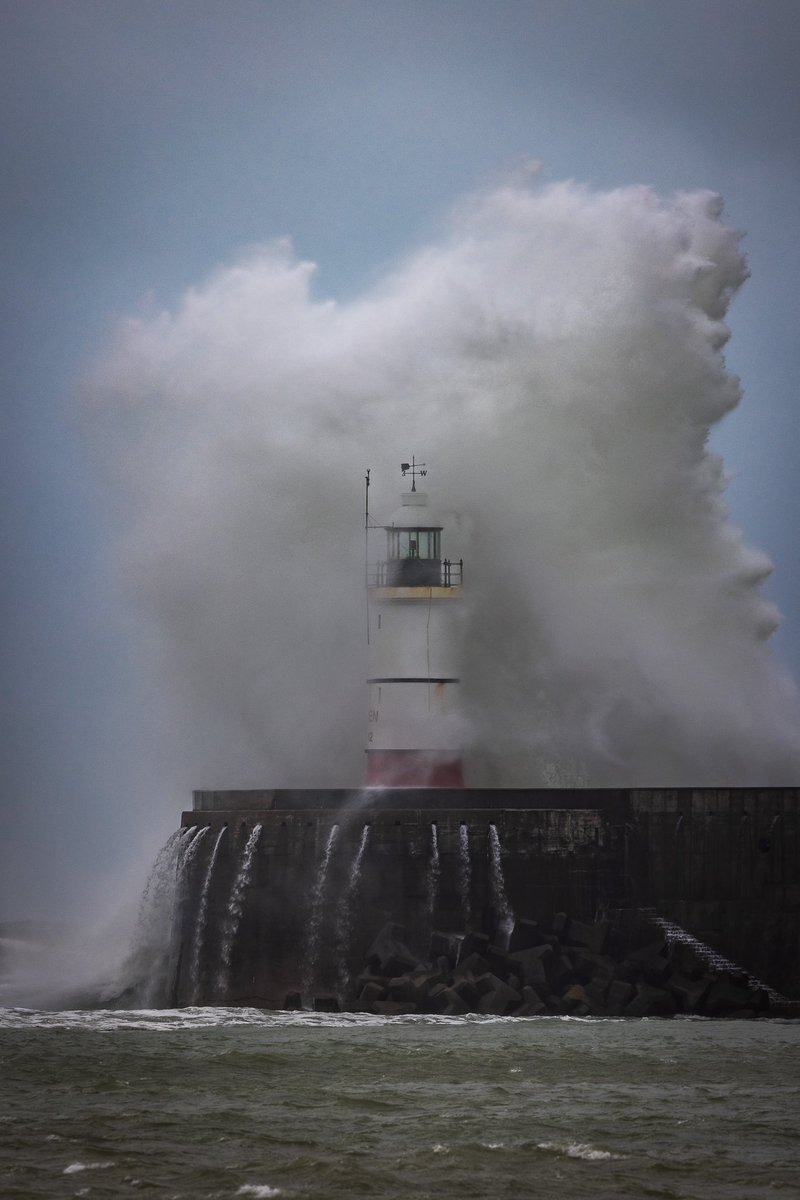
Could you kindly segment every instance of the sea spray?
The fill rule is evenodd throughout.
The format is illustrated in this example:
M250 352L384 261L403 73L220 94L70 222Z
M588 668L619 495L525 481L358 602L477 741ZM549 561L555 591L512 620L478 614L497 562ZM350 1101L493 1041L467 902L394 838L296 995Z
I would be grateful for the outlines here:
M339 824L334 824L330 830L320 864L318 869L312 894L306 944L302 985L303 991L307 993L314 986L323 917L327 878L332 853L339 834Z
M362 830L360 841L351 863L346 890L339 903L337 915L336 940L338 983L341 991L345 991L349 983L350 976L349 963L350 956L354 914L358 898L363 858L369 840L370 826L365 824Z
M468 826L462 822L459 827L458 872L458 881L461 912L464 929L469 929L471 922L471 867Z
M502 867L501 848L497 827L493 824L489 824L489 873L491 901L497 926L496 943L503 948L507 947L509 938L514 922L514 915L507 898Z
M365 295L342 303L314 294L314 264L295 260L288 240L251 251L189 289L173 310L128 320L92 382L91 428L111 479L124 480L125 555L141 601L164 624L166 654L156 666L185 696L184 754L199 747L219 777L270 775L304 786L346 787L362 770L361 538L344 461L372 466L374 512L389 515L396 504L394 449L398 430L424 428L431 490L445 523L449 552L466 560L465 617L467 644L459 741L468 747L472 786L543 786L558 780L590 786L777 784L800 776L800 706L765 642L777 618L761 590L770 565L731 524L724 505L726 467L712 452L714 426L740 401L740 385L723 358L726 309L747 273L738 233L723 221L721 199L705 191L662 197L643 185L600 191L576 184L511 181L461 203L442 238L408 260Z
M217 978L217 997L223 1000L230 981L230 971L233 948L242 916L245 890L249 882L254 852L263 826L256 822L249 836L243 851L239 869L234 880L228 903L222 931Z
M438 893L440 870L440 861L438 841L438 827L435 821L431 823L431 848L428 866L427 889L427 909L429 919L432 923L434 917Z
M167 975L172 943L173 922L179 864L181 856L196 831L196 827L173 832L157 854L143 891L136 923L127 955L115 979L101 994L102 1001L109 1005L148 1008L166 1003Z
M223 825L216 838L209 857L201 889L193 932L192 949L189 972L189 985L191 1004L198 1004L200 997L201 967L206 934L209 901L212 879L221 843L228 827Z

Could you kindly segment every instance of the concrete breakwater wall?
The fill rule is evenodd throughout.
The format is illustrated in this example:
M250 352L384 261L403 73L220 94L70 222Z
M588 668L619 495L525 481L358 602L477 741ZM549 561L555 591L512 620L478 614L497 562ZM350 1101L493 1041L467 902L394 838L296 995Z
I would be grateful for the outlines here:
M364 952L386 921L402 925L415 955L426 957L432 931L457 933L472 929L502 937L503 903L516 916L547 924L558 911L589 922L608 910L645 908L677 924L787 996L800 997L800 840L798 833L799 790L659 790L642 791L432 792L196 792L194 810L183 814L182 826L208 828L184 884L174 1003L252 1003L280 1007L289 993L341 992L362 971ZM251 852L244 877L241 868L248 845ZM498 897L497 865L505 900Z
M800 998L800 789L707 789L643 790L630 793L624 825L625 852L632 902L660 913L790 997Z

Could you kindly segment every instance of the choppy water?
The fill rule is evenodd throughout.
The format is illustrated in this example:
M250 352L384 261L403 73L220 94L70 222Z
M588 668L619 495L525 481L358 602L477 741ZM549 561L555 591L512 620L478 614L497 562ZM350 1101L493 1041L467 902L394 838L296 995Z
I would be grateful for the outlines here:
M0 1194L5 1198L48 1196L303 1197L346 1198L593 1197L771 1198L800 1196L800 1024L785 1021L613 1020L337 1016L191 1008L183 1011L42 1013L0 1009Z

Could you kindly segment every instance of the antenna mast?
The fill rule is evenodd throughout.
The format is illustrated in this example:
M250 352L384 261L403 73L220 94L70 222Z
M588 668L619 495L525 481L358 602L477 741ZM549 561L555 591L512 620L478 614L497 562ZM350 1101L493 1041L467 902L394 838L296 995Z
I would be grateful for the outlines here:
M365 478L365 594L367 606L367 645L370 641L370 622L369 599L368 586L369 588L369 552L368 548L369 526L369 498L370 476L370 469L367 468Z

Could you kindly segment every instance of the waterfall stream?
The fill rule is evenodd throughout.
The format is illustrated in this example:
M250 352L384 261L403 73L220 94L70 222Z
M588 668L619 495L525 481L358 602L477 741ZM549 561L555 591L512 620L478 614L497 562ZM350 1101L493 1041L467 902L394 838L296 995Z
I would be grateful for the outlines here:
M305 965L303 973L302 986L304 992L310 991L313 986L318 954L322 921L324 913L323 905L331 856L339 833L339 824L334 824L330 830L321 862L317 872L312 898L305 955Z
M258 822L252 829L243 852L240 865L231 890L223 928L217 984L218 997L223 998L229 983L230 970L233 947L242 916L245 889L249 882L255 848L263 826Z
M369 839L370 825L364 824L359 845L351 863L346 890L340 901L338 908L336 933L337 963L340 990L345 991L349 982L349 955L352 936L354 911L358 895L363 857Z
M172 1006L177 1006L177 990L179 979L182 949L182 934L192 886L192 870L199 850L209 830L210 826L204 826L199 829L191 827L180 843L177 860L174 892L170 909L170 921L169 942L165 958L163 989L168 1003Z
M223 825L214 843L208 862L200 894L193 934L192 951L189 974L190 1003L197 1004L200 997L200 976L203 950L205 942L209 898L213 874L222 840L228 827Z
M471 904L470 900L471 884L471 868L468 827L465 823L461 823L459 830L459 891L464 929L469 929L471 922Z
M431 825L431 851L428 868L427 891L428 918L433 922L435 912L438 893L440 870L440 861L438 841L438 828L434 821Z
M491 900L498 923L497 938L497 944L504 948L508 946L508 939L514 923L514 915L507 898L502 868L501 849L497 828L493 823L489 825L489 867Z

